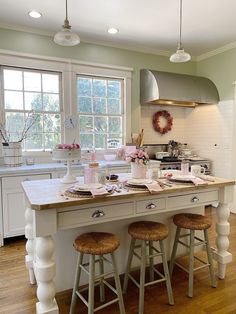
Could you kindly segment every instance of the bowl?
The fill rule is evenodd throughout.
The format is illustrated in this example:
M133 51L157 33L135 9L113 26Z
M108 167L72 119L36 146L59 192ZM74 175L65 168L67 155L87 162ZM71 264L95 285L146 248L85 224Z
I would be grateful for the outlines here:
M114 161L116 158L116 154L104 154L104 159L107 161Z
M119 176L114 174L110 174L112 175L107 175L106 178L106 180L111 181L117 181Z

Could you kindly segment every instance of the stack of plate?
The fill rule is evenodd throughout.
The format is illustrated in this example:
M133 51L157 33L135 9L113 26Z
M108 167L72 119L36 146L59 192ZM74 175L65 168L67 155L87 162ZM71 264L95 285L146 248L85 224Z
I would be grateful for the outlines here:
M65 196L77 198L89 197L93 197L92 196L91 190L94 190L102 188L103 186L102 184L98 184L94 183L95 184L87 184L79 185L75 185L67 189L64 194Z
M153 180L147 179L129 179L126 183L126 187L130 189L137 190L148 190L147 185L150 184L157 183Z

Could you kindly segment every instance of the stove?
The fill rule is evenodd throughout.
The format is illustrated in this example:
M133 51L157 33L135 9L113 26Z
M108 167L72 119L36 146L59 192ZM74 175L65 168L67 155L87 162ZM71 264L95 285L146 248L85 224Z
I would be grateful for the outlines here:
M211 175L211 161L209 160L198 157L194 158L195 157L188 159L189 165L189 171L191 170L191 166L194 165L199 165L205 168L205 174L209 175L210 173ZM166 158L163 160L159 160L160 164L160 169L163 170L181 170L181 160L177 159L177 158L172 161L173 160L166 160ZM156 161L157 163L157 159L153 158L151 158L151 163ZM171 156L170 158L172 158Z
M181 170L181 159L177 159L179 158L174 156L172 157L166 157L166 156L162 159L158 161L155 156L156 156L156 152L167 151L168 149L168 144L145 144L144 146L145 150L148 154L151 161L151 164L157 162L161 163L160 164L160 169L163 170ZM205 168L205 174L212 174L212 162L209 160L204 158L198 157L190 157L188 158L189 162L189 171L192 165L199 165Z

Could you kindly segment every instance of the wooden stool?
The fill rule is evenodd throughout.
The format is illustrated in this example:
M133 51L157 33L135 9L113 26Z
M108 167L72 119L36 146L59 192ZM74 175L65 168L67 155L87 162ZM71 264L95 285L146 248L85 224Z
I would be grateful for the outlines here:
M127 267L125 275L123 288L124 294L127 290L127 288L129 277L139 289L139 314L142 314L144 310L144 290L145 286L154 284L165 280L168 294L169 303L173 305L174 303L170 279L168 267L164 248L163 241L168 235L168 228L163 224L155 222L149 221L139 221L131 224L128 229L128 232L132 238L131 241L128 257ZM141 261L140 274L140 279L139 284L130 273L133 254ZM157 256L161 256L164 270L164 274L160 273L154 266L153 258ZM150 281L145 284L145 271L147 260L149 260L149 267ZM160 246L160 250L156 249L153 244L154 241L159 241ZM154 281L154 272L161 278ZM141 256L135 251L136 249L141 247ZM136 240L141 240L141 245L135 245ZM147 245L149 249L149 254L147 255L146 249Z
M109 233L97 232L92 232L83 234L77 237L74 242L74 247L79 253L74 284L74 285L70 310L70 314L73 314L75 311L77 296L83 301L88 308L88 314L91 314L113 303L118 302L120 311L121 314L125 314L125 312L120 282L115 259L114 255L114 251L119 247L120 243L118 239L115 235ZM104 284L114 292L118 297L94 309L94 293L95 281L97 281L100 286L100 301L103 302L105 301ZM89 277L89 283L88 288L83 289L79 289L79 282L81 273L81 269L87 273ZM113 288L105 279L105 277L113 273L114 274L116 289ZM110 263L113 267L113 271L108 273L104 273L104 261ZM84 298L81 293L84 289L89 289L88 302ZM99 262L100 275L95 276L95 263ZM83 258L84 254L89 254L89 263L83 264ZM111 255L111 262L102 255L109 254ZM100 257L96 261L95 258L96 255ZM88 265L88 271L86 268Z
M182 213L183 214L178 214L173 217L173 221L177 228L171 258L169 269L170 269L170 276L172 275L174 264L177 264L180 268L189 273L188 292L188 297L193 297L193 272L197 270L205 267L209 267L211 282L212 287L216 287L216 280L214 272L213 262L212 255L209 243L208 236L208 230L211 226L211 222L204 216L196 214ZM181 265L175 262L175 258L177 249L178 242L189 249L189 266L188 270ZM195 256L194 255L194 247L200 245L205 245L208 259L208 263ZM201 239L195 236L195 230L200 230L204 231L204 240ZM201 266L194 269L194 258L204 264ZM188 237L190 235L190 241L189 245L181 241L180 238ZM191 232L180 236L181 231L181 228L187 229ZM194 242L195 238L198 242Z

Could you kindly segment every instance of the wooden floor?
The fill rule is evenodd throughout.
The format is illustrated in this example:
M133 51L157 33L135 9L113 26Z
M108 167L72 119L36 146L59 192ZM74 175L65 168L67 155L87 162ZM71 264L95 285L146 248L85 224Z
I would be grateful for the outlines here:
M184 314L236 314L236 260L227 266L227 275L225 280L218 280L218 288L210 288L210 282L207 269L203 269L195 273L194 280L194 295L193 299L186 297L187 285L187 274L178 268L175 268L172 279L172 284L175 302L174 306L168 305L165 284L160 284L145 288L145 314L173 313ZM35 286L31 286L28 281L28 275L24 265L25 245L25 240L21 239L10 242L0 249L0 314L31 314L35 313L35 307L36 299L35 294L36 290ZM124 296L124 300L127 314L136 314L138 305L138 289L130 282L128 289L128 293ZM71 291L59 293L56 297L60 310L60 314L65 314L69 313ZM230 243L230 247L229 251L235 256L236 250L236 215L231 214L230 219L231 226ZM115 304L97 312L101 314L119 314L118 306L119 305ZM85 306L79 302L78 307L79 309L77 313L85 314L87 312ZM213 226L210 231L210 236L211 244L214 245L215 231ZM207 214L212 215L212 219L215 220L215 209L207 208ZM111 297L108 292L107 299Z

